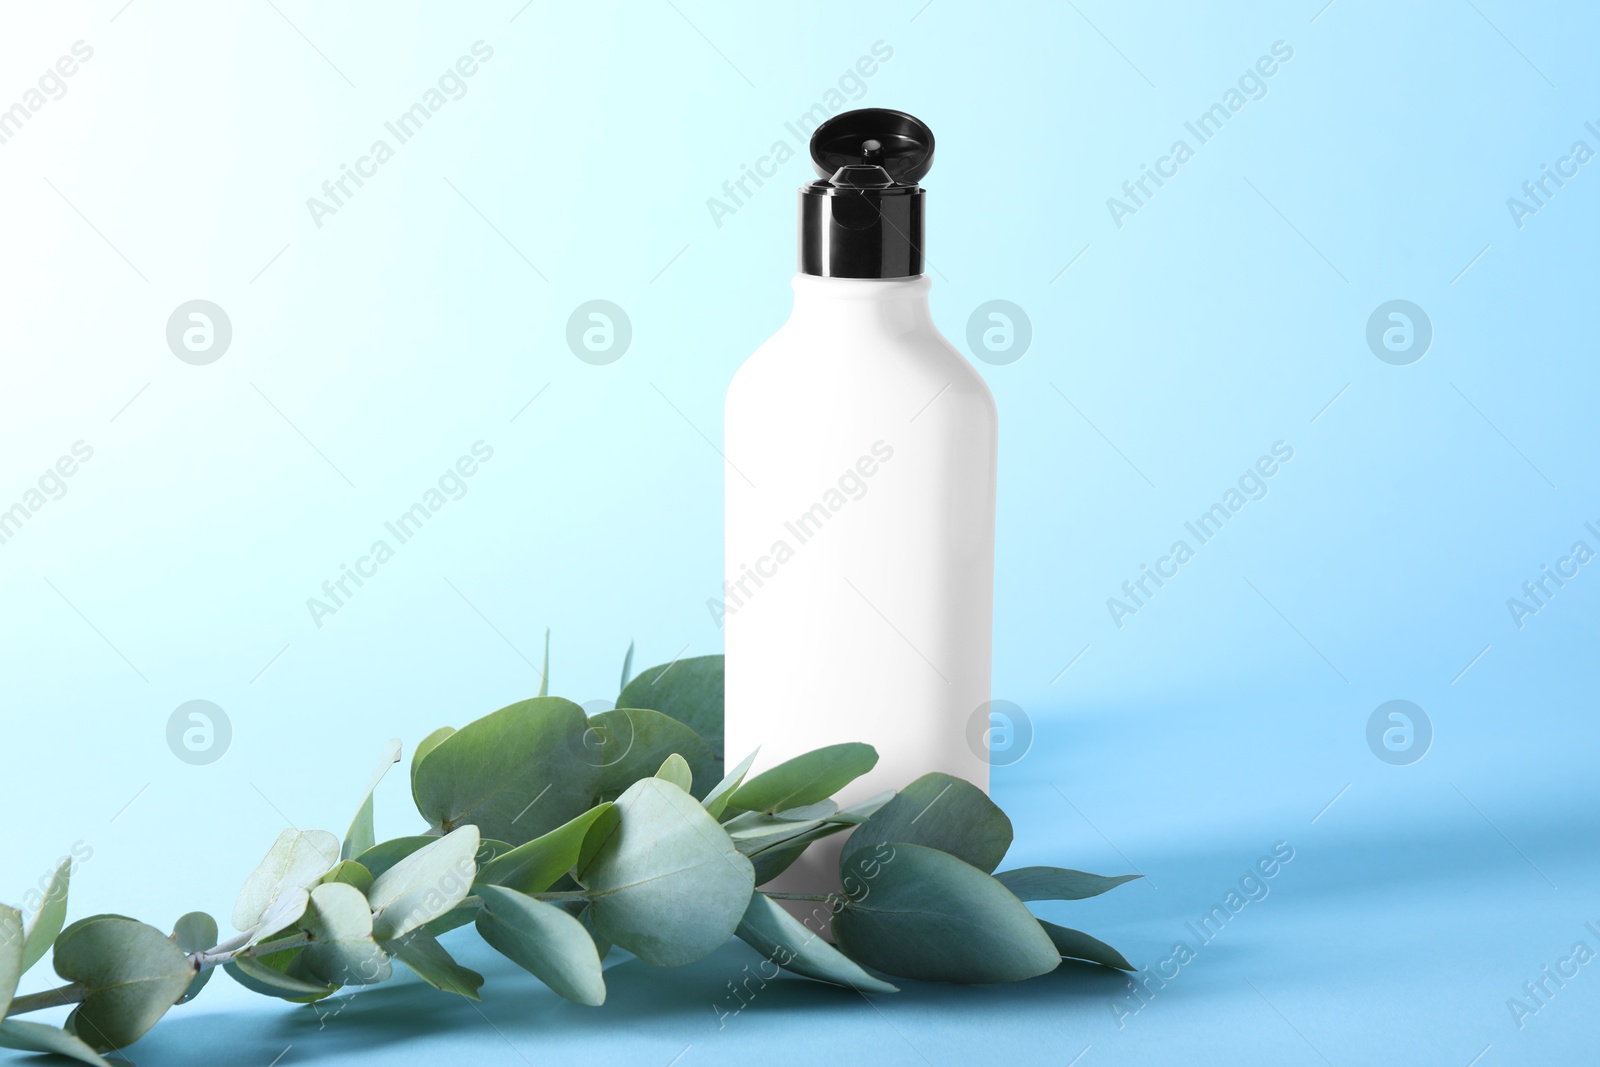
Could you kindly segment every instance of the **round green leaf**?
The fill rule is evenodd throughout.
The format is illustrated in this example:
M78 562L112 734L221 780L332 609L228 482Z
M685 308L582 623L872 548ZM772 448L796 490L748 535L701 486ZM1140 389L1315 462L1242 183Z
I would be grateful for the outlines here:
M730 802L731 806L747 810L772 813L789 808L805 806L830 798L840 789L872 769L878 761L877 751L869 745L853 742L824 747L790 759L748 780L733 793Z
M746 912L736 932L737 936L778 966L807 977L861 991L889 993L898 991L896 987L872 976L764 894L757 892L752 897Z
M620 708L593 716L587 742L588 752L585 758L600 765L598 794L601 799L611 799L640 779L653 776L664 761L678 753L691 767L694 785L687 791L698 794L711 790L721 770L720 762L707 742L686 725L658 711L643 709Z
M686 725L708 743L719 765L723 757L724 677L724 659L721 654L677 660L672 663L646 669L626 685L617 701L617 707L656 710Z
M388 956L373 940L374 920L366 897L355 887L341 883L320 884L311 890L309 906L300 927L313 942L304 949L301 959L305 971L316 980L331 985L366 985L386 981L392 973Z
M438 742L414 771L413 786L418 809L433 827L447 831L466 824L476 825L484 836L518 845L538 837L590 808L600 776L598 761L586 753L584 741L590 725L581 707L561 698L541 697L511 705L474 722Z
M279 895L295 889L309 889L339 860L340 846L338 839L325 831L301 831L292 829L283 831L258 867L248 878L239 895L232 916L234 928L246 932L255 930Z
M205 912L195 911L182 916L175 925L171 940L184 952L189 955L209 949L218 944L219 928L215 919ZM215 968L206 968L196 973L180 1003L194 999L209 981Z
M418 769L427 755L443 741L456 732L454 727L446 726L433 731L422 740L414 750L411 768L411 775L414 794Z
M181 949L157 929L121 916L105 915L83 919L64 930L55 943L54 966L60 977L84 986L88 994L68 1018L67 1029L98 1051L124 1048L140 1038L183 996L195 975L194 967Z
M1047 934L1021 901L988 874L943 851L917 845L902 843L854 850L843 863L844 885L850 901L832 921L839 948L852 958L883 972L913 979L970 983L1018 981L1048 972L1059 965L1060 955Z
M987 873L994 871L1009 848L1014 835L1010 819L981 789L957 777L933 772L913 781L857 827L851 840L851 852L885 843L906 843L920 845L946 852Z
M655 777L668 781L687 792L693 793L693 783L692 772L686 760L679 754L673 753L665 759L656 773Z
M352 886L364 894L369 892L374 882L374 875L365 865L356 860L343 860L332 868L321 880L320 884L329 884L338 883Z
M592 1007L604 1003L606 992L599 954L591 935L578 920L559 907L492 884L478 889L484 905L477 918L477 930L487 943L530 972L563 997Z
M393 940L449 912L468 894L477 871L476 860L480 840L478 827L468 824L407 856L376 879L370 893L373 935L380 941Z
M476 881L480 885L487 884L503 886L526 894L543 893L579 863L584 843L593 826L613 808L612 803L603 803L563 825L536 839L500 855L480 868Z
M578 881L590 891L594 926L601 936L656 966L678 966L703 958L728 940L742 919L754 886L754 870L715 820L688 794L664 780L648 778L636 782L616 802L620 820L578 872Z
M401 860L439 839L438 836L412 835L392 839L378 844L361 854L356 859L375 878L381 876Z

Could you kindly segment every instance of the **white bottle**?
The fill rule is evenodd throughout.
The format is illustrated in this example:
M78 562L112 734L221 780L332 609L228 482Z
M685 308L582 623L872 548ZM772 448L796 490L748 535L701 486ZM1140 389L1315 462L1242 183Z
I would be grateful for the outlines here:
M918 120L898 112L874 109L841 114L817 129L811 151L824 178L801 189L801 266L790 320L739 369L728 390L725 421L726 501L726 759L730 766L759 748L755 772L823 745L849 741L870 742L881 755L876 768L839 795L842 804L900 787L930 771L947 772L987 789L997 434L996 408L983 379L932 323L922 260L922 178L933 158L933 134ZM774 885L824 891L836 883L838 838L817 847Z

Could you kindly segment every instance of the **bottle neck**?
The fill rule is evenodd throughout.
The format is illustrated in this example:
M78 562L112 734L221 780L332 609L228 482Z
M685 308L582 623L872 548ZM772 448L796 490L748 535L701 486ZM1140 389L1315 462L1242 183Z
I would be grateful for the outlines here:
M925 274L901 278L867 279L815 276L801 273L791 280L795 296L790 326L804 326L809 323L826 322L830 328L899 333L933 329L928 297L931 281Z

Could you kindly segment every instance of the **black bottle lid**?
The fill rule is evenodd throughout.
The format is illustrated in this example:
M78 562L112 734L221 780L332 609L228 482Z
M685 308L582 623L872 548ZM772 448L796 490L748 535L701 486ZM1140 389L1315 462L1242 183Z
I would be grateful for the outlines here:
M917 276L923 272L924 190L917 184L932 166L935 143L932 131L917 118L899 111L875 108L844 112L823 122L810 137L810 155L821 178L800 188L799 268L802 273L826 277L889 278Z

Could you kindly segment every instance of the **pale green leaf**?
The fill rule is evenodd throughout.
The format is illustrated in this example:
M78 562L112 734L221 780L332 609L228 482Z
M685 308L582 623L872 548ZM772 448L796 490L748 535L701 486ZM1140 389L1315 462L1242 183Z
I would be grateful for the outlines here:
M621 672L619 692L625 691L631 679L632 673L632 666L635 648L634 643L630 641L625 657Z
M348 830L340 852L340 859L352 859L371 848L375 843L374 810L373 795L377 787L393 765L401 760L402 746L400 739L390 739L370 780L357 813Z
M225 969L238 984L255 993L287 1000L306 1003L327 997L337 991L337 987L292 977L257 958L247 955L237 957L225 965Z
M854 960L887 973L913 979L967 983L1018 981L1052 971L1061 958L1050 938L1021 901L988 874L947 853L919 845L899 843L854 850L843 863L843 884L850 901L834 918L832 927L839 948Z
M598 794L601 799L612 799L638 780L653 776L664 760L675 753L682 756L692 770L694 785L690 792L698 794L709 790L720 772L720 761L708 744L684 724L658 711L643 709L620 708L593 716L588 740L589 752L586 758L601 765Z
M374 882L374 874L360 861L347 859L334 866L321 880L319 884L343 884L352 886L364 894L369 892Z
M60 977L83 986L88 994L69 1017L66 1028L99 1052L126 1047L140 1038L183 996L195 975L194 967L181 949L157 929L121 916L103 915L84 919L66 928L55 942L53 964Z
M436 989L454 993L475 1001L480 999L479 992L484 981L483 976L457 963L430 932L424 929L416 929L397 940L385 943L384 948L402 961L421 978Z
M24 930L21 911L8 906L0 905L0 1019L3 1019L15 994L19 981L24 971Z
M309 890L299 887L294 887L279 894L259 921L247 944L252 946L268 939L296 925L309 905Z
M584 749L589 723L581 707L562 698L542 697L512 705L473 722L438 743L416 770L414 788L418 809L433 827L447 831L468 823L478 827L483 836L518 844L534 839L589 809L600 777L600 760Z
M616 802L621 819L578 873L578 881L590 891L595 928L604 937L655 966L677 966L700 960L729 939L741 920L754 886L754 870L721 828L688 793L661 779L647 778L634 783Z
M766 895L758 892L753 895L736 933L739 938L754 948L772 963L798 974L860 991L885 993L898 991L896 987L869 974Z
M1087 934L1042 920L1038 921L1062 957L1086 961L1121 970L1132 971L1137 969L1113 947Z
M373 940L374 920L366 897L355 887L340 882L317 885L310 893L310 904L300 926L312 942L301 955L303 969L315 980L331 985L364 985L382 982L391 976L391 967L387 954Z
M67 910L69 885L72 866L72 859L62 860L52 877L43 901L27 932L23 954L22 971L26 972L46 954L64 927Z
M477 930L487 943L539 978L562 997L596 1007L604 1002L606 991L596 943L581 923L562 908L492 884L478 889L484 905L477 919Z
M852 851L885 843L907 843L937 849L955 856L989 874L1003 858L1014 837L1010 819L981 789L961 779L942 773L931 773L918 778L857 827L850 842Z
M284 830L255 871L249 876L238 897L232 916L234 927L242 932L255 930L273 903L281 894L294 889L306 889L315 884L339 859L340 847L338 839L325 831L300 831Z
M617 701L617 707L656 710L685 724L706 741L719 764L723 758L724 676L724 660L721 654L676 660L672 663L648 668L627 683Z
M175 924L171 939L182 951L191 956L214 947L218 944L219 928L214 918L205 912L196 911L183 915ZM215 968L206 968L195 974L180 1003L188 1002L196 997L210 980Z
M693 784L693 774L686 760L679 754L673 753L665 759L656 773L655 777L670 782L686 792L692 792Z
M379 942L393 940L454 909L469 892L477 870L476 859L480 838L477 826L468 825L456 830L402 859L375 880L369 897L373 916L373 934Z
M731 806L746 810L771 813L828 799L845 786L873 768L878 760L877 752L869 745L852 742L827 746L790 759L748 780L733 793L730 802Z
M1141 875L1102 876L1075 870L1045 866L1032 866L998 873L993 876L1023 901L1086 899L1106 892Z
M729 799L734 791L741 786L759 752L752 752L725 776L704 798L702 805L713 818L721 819L728 806Z
M17 1019L0 1021L0 1046L28 1052L52 1053L98 1067L110 1067L109 1063L98 1055L93 1048L76 1036L51 1026Z
M579 863L584 843L592 828L613 809L612 803L603 803L563 825L536 839L500 855L481 866L476 880L477 884L493 884L529 894L545 892Z

